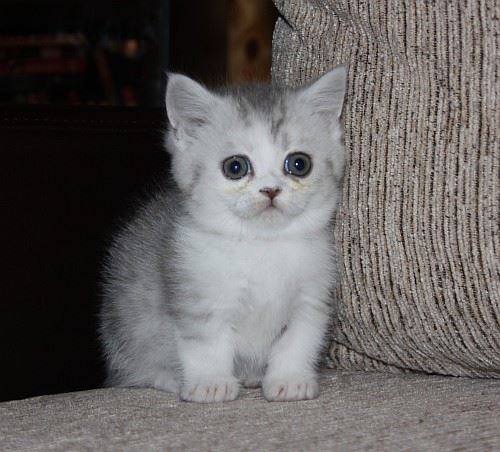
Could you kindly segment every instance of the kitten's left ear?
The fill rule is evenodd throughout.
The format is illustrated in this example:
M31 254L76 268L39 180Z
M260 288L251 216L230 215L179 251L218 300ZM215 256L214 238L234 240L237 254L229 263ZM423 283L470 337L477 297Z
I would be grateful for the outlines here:
M342 109L346 88L347 70L345 65L339 65L302 89L299 93L299 100L312 109L313 113L328 113L333 114L337 120L342 113Z
M207 122L212 108L219 99L200 84L188 77L177 73L169 73L168 76L166 92L166 105L168 118L173 129L183 128L188 129Z

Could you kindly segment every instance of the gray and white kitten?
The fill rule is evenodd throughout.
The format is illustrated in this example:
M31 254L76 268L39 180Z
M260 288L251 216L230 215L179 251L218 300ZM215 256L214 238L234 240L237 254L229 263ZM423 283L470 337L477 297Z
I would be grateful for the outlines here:
M331 310L331 290L336 275L330 223L339 199L339 187L344 165L341 125L339 121L345 89L346 69L340 65L309 85L291 90L270 86L228 89L224 91L211 92L186 76L175 74L169 76L166 95L167 112L171 127L167 134L167 148L172 157L172 174L178 188L158 193L115 238L106 263L100 332L108 368L108 384L122 386L145 386L178 393L183 400L201 402L229 401L237 397L240 385L262 387L264 397L270 401L311 399L319 396L316 367L323 344Z

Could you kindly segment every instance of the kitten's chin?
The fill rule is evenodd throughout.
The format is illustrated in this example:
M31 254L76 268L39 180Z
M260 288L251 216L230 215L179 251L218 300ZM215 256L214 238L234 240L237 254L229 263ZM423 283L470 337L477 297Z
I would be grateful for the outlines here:
M275 205L267 205L256 212L251 216L246 218L247 222L252 225L253 229L260 229L264 231L271 229L277 230L287 228L293 220L294 215L290 216L282 207Z
M257 217L263 221L281 221L286 218L285 217L283 210L279 207L275 205L269 205L262 209L256 217Z

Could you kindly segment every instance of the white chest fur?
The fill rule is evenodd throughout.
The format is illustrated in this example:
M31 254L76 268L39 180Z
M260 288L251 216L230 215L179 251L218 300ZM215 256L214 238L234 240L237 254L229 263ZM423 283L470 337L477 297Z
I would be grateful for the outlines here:
M239 353L246 356L259 355L269 346L286 325L304 288L323 278L328 278L331 262L331 258L326 234L314 239L239 239L203 233L190 233L183 247L183 270L187 273L194 292L201 296L200 302L211 311L230 325L234 332L235 345Z

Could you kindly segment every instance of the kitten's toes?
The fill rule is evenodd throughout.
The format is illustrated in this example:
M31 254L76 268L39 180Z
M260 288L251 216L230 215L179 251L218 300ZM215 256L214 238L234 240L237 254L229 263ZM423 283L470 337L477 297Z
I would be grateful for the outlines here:
M225 379L227 380L207 381L201 381L196 383L186 384L183 386L180 394L181 400L192 402L206 403L230 401L235 400L239 392L239 385L237 379Z
M319 396L319 386L316 377L296 375L290 377L266 379L262 384L264 397L269 401L292 401L313 399Z

